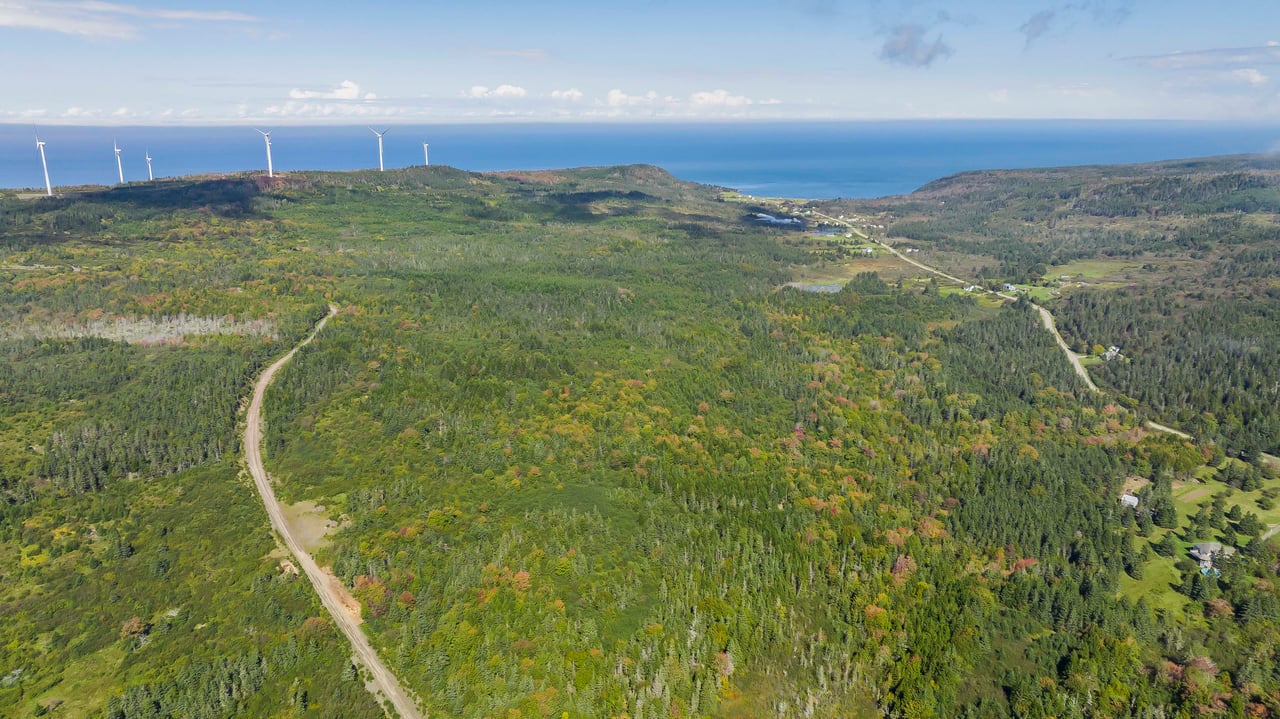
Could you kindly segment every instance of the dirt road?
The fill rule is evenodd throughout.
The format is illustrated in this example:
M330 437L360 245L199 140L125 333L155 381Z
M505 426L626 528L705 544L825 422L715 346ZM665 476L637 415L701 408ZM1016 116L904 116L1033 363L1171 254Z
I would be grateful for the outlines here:
M350 596L336 579L321 569L295 536L285 518L283 508L277 500L261 459L262 424L262 406L265 392L276 374L300 348L311 342L337 310L331 305L330 312L316 326L306 339L266 369L256 383L247 414L243 440L245 460L269 516L271 525L282 539L309 580L335 623L349 641L357 660L370 674L381 700L388 701L402 719L420 719L421 715L394 675L382 662L359 627L359 617L344 607L344 599Z
M1149 420L1145 423L1148 428L1156 431L1168 434L1172 434L1181 438L1189 440L1194 440L1194 438L1189 434L1161 424Z
M1052 315L1045 308L1033 303L1041 316L1045 327L1054 337L1058 345L1068 359L1076 373L1094 394L1102 392L1094 383L1076 353L1071 350L1058 331ZM918 268L957 284L968 285L972 283L910 258L885 242L878 240L871 240L899 259ZM839 223L851 228L851 224L844 220L836 218L814 211L813 214L835 223ZM1018 297L988 290L989 293L1011 301L1018 299Z
M1071 350L1057 329L1053 317L1049 311L1037 304L1032 304L1039 312L1046 328L1054 337L1059 347L1069 360L1077 374L1094 393L1101 393L1100 389L1094 384L1082 363L1078 354Z

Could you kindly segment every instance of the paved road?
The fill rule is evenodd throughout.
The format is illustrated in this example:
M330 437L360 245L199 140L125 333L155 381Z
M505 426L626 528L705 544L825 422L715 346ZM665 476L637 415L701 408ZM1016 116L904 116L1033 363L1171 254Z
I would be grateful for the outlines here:
M358 661L371 675L373 684L381 698L389 702L402 719L420 719L421 715L394 675L382 662L359 627L358 617L344 609L340 587L332 586L333 579L320 568L294 535L285 518L283 510L276 498L261 458L262 424L262 406L265 392L276 374L294 355L297 350L311 342L337 310L331 305L330 311L316 326L308 337L265 370L256 383L248 410L243 441L245 459L266 509L273 529L279 534L310 581L335 623L349 641Z
M962 285L967 285L971 283L936 269L908 257L883 241L872 239L870 240L905 262L925 271L944 278L952 282ZM847 221L826 215L815 210L813 214L835 223L842 224L851 229L858 231ZM859 230L858 235L867 238Z

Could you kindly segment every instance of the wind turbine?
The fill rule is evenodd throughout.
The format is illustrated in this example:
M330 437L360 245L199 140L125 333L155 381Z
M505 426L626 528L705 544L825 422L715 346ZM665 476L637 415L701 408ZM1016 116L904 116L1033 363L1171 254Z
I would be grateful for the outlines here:
M149 181L154 181L154 177L152 169L152 158L149 154L149 147L146 151L145 158L147 165L148 171Z
M254 129L264 137L266 148L266 153L268 169L268 177L274 177L273 172L271 152L271 143L270 139L271 131L266 131L258 130Z
M429 154L428 150L429 146L427 142L423 142L424 156L424 166L429 166Z
M124 179L123 174L121 158L121 148L118 147L118 143L113 139L113 146L117 164L120 185L124 183Z
M388 130L384 130L379 132L370 127L370 131L377 136L378 140L379 167L380 171L384 171L383 158L383 137Z
M47 196L52 196L52 193L45 153L45 142L40 140L37 131L36 136L36 146L40 154L43 168L46 187Z

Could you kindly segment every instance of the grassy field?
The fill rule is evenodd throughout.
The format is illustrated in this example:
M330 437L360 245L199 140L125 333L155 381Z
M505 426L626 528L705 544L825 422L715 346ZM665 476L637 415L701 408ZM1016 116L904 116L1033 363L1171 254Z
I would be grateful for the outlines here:
M1225 510L1229 512L1236 505L1243 512L1256 514L1266 530L1280 526L1280 505L1266 511L1257 504L1267 490L1280 491L1280 479L1265 480L1260 489L1243 492L1213 479L1219 469L1230 462L1240 463L1235 459L1228 459L1218 467L1204 467L1197 473L1198 481L1174 482L1172 495L1179 518L1178 529L1156 528L1147 539L1153 549L1168 533L1173 532L1178 542L1179 550L1175 557L1163 557L1155 554L1145 566L1142 580L1135 580L1127 575L1121 575L1120 594L1133 601L1143 597L1152 607L1164 610L1170 618L1180 621L1186 618L1185 610L1189 602L1188 598L1177 591L1181 579L1175 565L1178 560L1186 557L1193 541L1222 541L1222 535L1215 530L1212 537L1186 537L1193 519L1202 507L1211 506L1215 496L1226 495ZM1236 543L1242 547L1250 538L1239 534Z
M845 283L858 274L866 272L876 272L888 282L921 274L921 270L902 261L887 252L878 256L854 259L847 262L796 267L794 280L808 284Z
M1059 296L1061 291L1056 288L1041 286L1020 286L1020 288L1028 294L1035 302L1042 303L1051 300Z
M1248 492L1243 492L1214 481L1199 483L1175 484L1174 493L1175 504L1180 515L1188 522L1202 506L1210 504L1214 496L1220 494L1227 494L1226 507L1228 511L1237 504L1243 512L1251 512L1257 515L1261 523L1269 529L1280 525L1280 506L1274 506L1268 510L1262 509L1258 503L1268 489L1273 488L1280 489L1280 480L1270 480L1264 482L1261 489Z
M1176 559L1157 555L1145 565L1142 580L1136 580L1126 574L1121 574L1120 585L1120 594L1133 602L1145 598L1148 604L1157 610L1163 611L1168 619L1180 622L1186 619L1186 608L1190 601L1187 597L1176 591L1181 582L1181 576L1175 567ZM1153 539L1163 536L1163 532L1153 535Z
M1063 278L1072 280L1095 281L1120 279L1124 272L1141 271L1143 263L1122 259L1087 259L1049 267L1046 276L1052 278Z

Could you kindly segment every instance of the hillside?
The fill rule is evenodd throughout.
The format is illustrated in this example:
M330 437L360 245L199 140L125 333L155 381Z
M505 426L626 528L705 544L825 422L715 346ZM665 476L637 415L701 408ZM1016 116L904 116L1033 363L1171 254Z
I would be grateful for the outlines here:
M928 262L991 286L1014 282L1047 305L1076 351L1101 356L1099 348L1120 347L1126 361L1100 363L1095 377L1159 418L1208 439L1249 461L1261 452L1280 452L1280 421L1273 409L1280 403L1277 360L1280 335L1280 160L1271 156L1244 156L1126 166L965 173L933 182L910 195L849 208L850 212L884 213L890 241L912 244Z
M170 181L45 200L0 199L0 493L0 607L0 707L11 716L378 716L339 633L277 546L239 458L244 401L261 369L301 340L332 303L339 313L279 374L265 397L267 465L281 498L320 521L312 550L355 597L369 641L430 716L1023 717L1258 715L1280 711L1278 552L1266 539L1280 485L1244 448L1146 431L1142 420L1170 411L1131 391L1095 396L1077 377L1027 302L1004 304L922 280L911 266L753 219L769 206L726 201L726 193L640 166L476 175L446 168ZM1090 215L1086 200L1038 185L1083 188L1112 170L1057 179L1054 172L950 179L910 197L839 209L875 215L929 259L997 265L1007 245L1055 262L1061 225L1105 249L1109 223L1206 222L1234 212L1240 223L1202 258L1158 255L1162 276L1269 248L1267 210L1186 209L1167 197L1158 216ZM1270 170L1250 165L1220 169L1248 176L1218 194L1270 202ZM1071 332L1094 332L1089 287L1051 306ZM1190 542L1213 539L1239 550L1207 574L1185 555ZM1203 325L1265 340L1269 315ZM802 292L787 282L843 272L839 292ZM1169 171L1171 182L1214 187L1219 170ZM1185 289L1170 317L1217 306ZM1134 312L1146 319L1153 292L1134 284ZM1147 180L1135 169L1098 198ZM1126 490L1142 499L1136 512L1118 500ZM1204 296L1236 292L1225 278ZM1223 199L1203 189L1196 204Z

